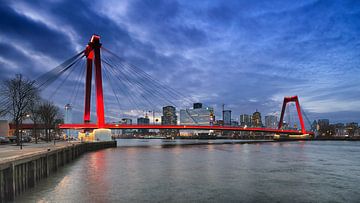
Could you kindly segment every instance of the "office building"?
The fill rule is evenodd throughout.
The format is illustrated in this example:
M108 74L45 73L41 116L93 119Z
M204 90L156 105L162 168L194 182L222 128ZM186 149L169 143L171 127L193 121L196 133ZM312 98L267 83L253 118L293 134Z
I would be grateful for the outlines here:
M240 117L240 125L244 127L245 126L249 127L252 126L252 116L247 114L241 114Z
M344 136L346 135L346 131L345 126L343 123L335 123L337 124L333 124L333 125L335 129L335 136Z
M183 125L210 125L213 123L214 119L214 112L213 108L206 107L208 108L203 108L185 109L181 109L180 112L180 124Z
M137 118L137 124L140 125L149 125L150 123L150 119L146 117L139 117L141 118ZM139 129L138 132L144 134L148 133L149 131L149 129Z
M265 117L265 125L267 128L271 128L276 129L278 126L278 117L273 115L268 115L266 116Z
M131 125L132 123L132 119L130 118L122 118L120 123L122 124L126 124ZM122 135L126 134L130 134L132 133L132 129L123 129L121 133Z
M329 124L329 119L319 119L317 123L318 127L318 130L322 128L324 128L328 127L330 123Z
M239 126L239 122L235 120L232 120L231 122L231 126Z
M262 123L261 113L256 110L257 111L253 113L252 118L252 126L255 127L261 127L263 126Z
M202 107L202 103L194 103L193 105L193 109L201 109Z
M197 105L200 103L196 103L193 105L193 109L181 109L180 112L180 125L213 125L215 119L214 112L213 108L209 107L202 107L202 105ZM195 131L187 130L189 131L182 130L180 135L184 136L194 134L205 133L209 134L211 132L209 131Z
M176 125L177 123L176 108L172 106L165 106L167 107L163 107L163 115L161 117L161 124L164 125Z
M172 106L167 106L163 107L163 114L161 117L161 124L164 125L177 125L177 121L176 108ZM174 129L163 129L165 130L160 130L161 134L174 136L178 134L178 130Z
M230 126L231 124L231 110L223 110L223 117L224 125L226 126Z

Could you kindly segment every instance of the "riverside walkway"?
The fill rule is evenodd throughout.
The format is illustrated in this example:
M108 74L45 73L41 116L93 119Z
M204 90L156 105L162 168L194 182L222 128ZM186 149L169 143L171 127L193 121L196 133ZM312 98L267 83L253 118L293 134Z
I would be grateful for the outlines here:
M48 177L60 168L86 152L107 148L116 147L116 141L98 142L68 142L62 141L55 144L52 142L35 144L33 143L27 143L23 145L23 149L13 144L11 145L0 145L0 203L14 200L15 197L20 195L29 188L35 187L37 183L43 179Z
M65 141L59 141L55 143L55 146L53 142L39 142L38 144L32 143L23 143L23 149L19 149L21 148L15 144L4 144L0 145L0 164L5 162L12 161L12 160L24 158L48 151L50 148L50 151L57 149L65 148L73 145L77 145L81 143L80 141L73 141L69 142Z

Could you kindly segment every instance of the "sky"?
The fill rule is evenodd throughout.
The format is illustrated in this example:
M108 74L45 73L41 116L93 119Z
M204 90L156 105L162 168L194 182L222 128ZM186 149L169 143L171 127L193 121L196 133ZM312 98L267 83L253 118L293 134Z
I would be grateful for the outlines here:
M29 1L0 1L0 79L13 77L17 72L33 79L50 70L83 49L93 33L100 35L102 44L120 56L164 83L198 101L215 108L217 117L221 118L221 105L225 103L225 108L232 110L233 119L238 120L241 113L251 114L257 109L264 115L279 114L284 96L298 95L303 109L310 119L329 118L331 122L360 122L360 1L334 0L283 0L256 1L248 0L226 1L222 0L206 1L139 0L73 1L69 0ZM65 94L73 87L69 87L58 91L59 95ZM59 98L55 103L62 105ZM78 109L79 116L83 107Z

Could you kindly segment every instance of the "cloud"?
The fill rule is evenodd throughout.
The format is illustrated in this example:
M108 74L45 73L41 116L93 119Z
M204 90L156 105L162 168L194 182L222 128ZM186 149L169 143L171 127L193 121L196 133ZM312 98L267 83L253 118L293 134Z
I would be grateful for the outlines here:
M231 109L234 117L242 113L251 113L257 109L265 115L280 111L283 96L299 95L302 106L313 118L329 115L332 119L344 121L353 119L360 121L358 116L360 98L358 76L360 72L360 39L358 38L360 30L360 6L358 1L340 1L308 0L299 2L279 1L240 1L228 2L220 1L199 2L158 0L154 1L100 1L93 3L82 1L59 0L46 2L40 1L5 1L0 8L0 66L3 79L20 71L30 77L44 73L84 48L91 35L96 33L101 35L103 46L150 74L156 80L161 81L195 100L216 108L216 115L220 116L221 104L225 103ZM155 92L141 92L134 84L130 88L118 81L116 85L122 107L119 108L111 88L107 88L108 105L112 113L121 108L124 113L139 110L127 95L132 93L143 109L151 107L140 97L145 96L162 105L167 103L161 99L157 100ZM74 77L63 90L58 91L59 95L72 91L76 85ZM82 98L79 97L77 112L82 112ZM64 105L66 98L56 98L58 105ZM192 105L188 102L181 102L180 108ZM104 58L112 58L104 53ZM338 112L341 118L334 116ZM79 95L84 94L80 88ZM110 115L115 119L115 113Z

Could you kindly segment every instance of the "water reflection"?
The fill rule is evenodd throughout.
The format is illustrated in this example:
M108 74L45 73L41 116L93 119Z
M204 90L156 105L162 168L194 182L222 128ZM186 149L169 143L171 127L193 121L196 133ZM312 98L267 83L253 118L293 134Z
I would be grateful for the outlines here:
M89 153L87 166L84 169L84 174L83 176L84 180L87 180L86 186L81 189L82 192L93 191L97 193L97 201L101 201L102 203L104 200L103 196L104 197L109 190L109 188L108 183L106 179L106 175L108 172L108 162L107 158L106 151L102 150L95 153L90 154Z
M270 202L274 201L287 202L291 201L300 202L356 202L360 197L358 188L360 180L360 143L346 142L297 142L250 144L222 144L216 140L210 140L216 144L210 145L199 145L199 140L192 143L186 141L164 142L160 140L137 141L131 140L120 140L118 148L88 153L62 169L56 174L40 183L37 188L26 193L16 201L73 202L195 202L201 201L230 202Z

